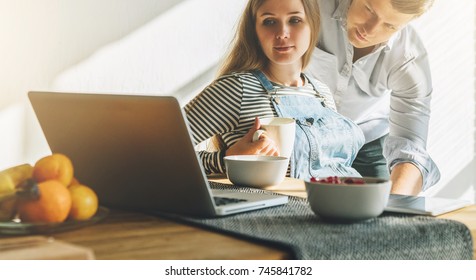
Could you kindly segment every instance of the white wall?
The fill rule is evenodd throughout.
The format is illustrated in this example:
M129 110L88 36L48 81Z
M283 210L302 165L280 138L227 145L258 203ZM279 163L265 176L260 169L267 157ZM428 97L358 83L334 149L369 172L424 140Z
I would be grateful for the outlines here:
M475 59L475 0L444 1L438 0L430 11L413 24L422 36L429 53L432 72L434 90L432 104L432 113L428 144L428 149L440 169L442 175L439 183L424 194L466 199L474 201L475 197L473 161L474 157L475 93L474 73Z
M50 152L27 100L26 93L31 90L56 90L161 94L176 93L184 103L191 98L190 92L194 92L213 78L213 71L206 71L217 63L227 46L237 17L245 2L241 0L228 1L214 0L53 0L18 0L14 1L0 0L0 32L2 39L0 46L0 115L1 135L10 137L0 137L0 169L26 161L31 162ZM12 143L21 143L22 149L11 149ZM23 105L25 110L12 109ZM22 133L17 132L19 126Z
M133 0L18 0L14 1L0 0L0 35L2 39L0 46L0 132L0 169L25 161L31 162L50 152L26 99L26 91L43 89L73 91L161 94L176 94L184 104L213 78L214 68L227 46L235 23L246 0ZM430 129L428 149L442 170L442 182L426 194L474 199L474 182L472 161L474 157L474 56L474 17L475 5L473 0L446 1L436 1L434 8L414 24L421 33L430 54L435 91L432 106L433 111Z
M181 2L176 0L163 0L159 1L149 0L40 0L0 0L0 132L0 169L26 161L31 162L49 151L27 103L26 92L33 89L50 89L52 82L58 74L90 56L99 48L120 39Z
M0 48L1 63L0 67L1 83L0 87L1 91L0 108L12 102L23 101L24 92L31 88L48 87L51 81L57 74L90 56L99 48L122 38L182 2L181 0L163 0L159 1L149 0L40 0L0 0L0 34L2 38Z

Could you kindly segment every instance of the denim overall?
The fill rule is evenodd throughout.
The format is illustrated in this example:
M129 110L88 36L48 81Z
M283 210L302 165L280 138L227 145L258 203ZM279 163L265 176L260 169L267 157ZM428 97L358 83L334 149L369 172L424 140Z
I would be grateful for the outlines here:
M361 177L359 173L350 166L364 143L364 135L358 126L350 120L327 107L323 105L322 99L315 97L299 95L279 95L271 83L261 71L257 70L252 72L258 79L268 94L279 117L285 117L294 118L296 122L296 131L294 147L290 160L290 177L308 180L312 177L344 176L355 177ZM321 87L312 79L308 79L318 94Z

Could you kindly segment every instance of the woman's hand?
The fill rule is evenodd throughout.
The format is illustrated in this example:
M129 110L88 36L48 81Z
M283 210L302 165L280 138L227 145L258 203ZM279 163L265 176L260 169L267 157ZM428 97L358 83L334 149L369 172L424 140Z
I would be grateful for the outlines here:
M226 152L226 156L235 155L258 155L279 156L278 148L276 144L272 139L268 137L266 133L261 134L259 140L253 142L253 136L256 131L261 127L260 122L257 116L253 125L249 131L239 140L234 144L228 148Z

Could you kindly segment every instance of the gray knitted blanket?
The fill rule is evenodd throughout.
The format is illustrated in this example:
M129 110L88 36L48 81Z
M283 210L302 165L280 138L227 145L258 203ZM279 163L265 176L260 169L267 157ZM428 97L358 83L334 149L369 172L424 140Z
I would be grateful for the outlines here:
M173 219L245 239L261 242L289 250L293 259L314 259L351 260L416 259L431 260L436 259L453 260L472 259L473 255L472 237L468 228L463 224L455 221L416 215L410 215L391 213L384 213L379 217L355 223L326 223L313 213L306 199L290 196L288 204L281 206L223 217L206 219L178 216L166 216ZM232 188L244 192L267 192L259 189L237 187L211 182L212 189L228 189Z

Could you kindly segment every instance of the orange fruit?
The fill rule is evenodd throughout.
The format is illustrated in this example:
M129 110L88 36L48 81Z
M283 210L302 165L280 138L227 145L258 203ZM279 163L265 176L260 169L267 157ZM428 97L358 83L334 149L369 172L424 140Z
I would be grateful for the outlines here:
M69 188L74 185L78 185L81 183L74 177L73 177L70 184L68 185L68 189Z
M72 199L72 203L71 210L69 214L69 218L75 220L86 220L92 217L96 212L98 208L98 199L96 193L90 188L84 185L78 184L69 186L69 191Z
M63 222L68 216L72 203L70 194L67 188L60 182L56 180L50 180L38 183L38 185L40 195L38 200L27 200L19 202L19 215L21 220L25 222Z
M73 165L70 159L66 156L62 154L56 153L42 158L36 162L33 168L33 177L37 182L41 182L49 180L57 180L61 182L64 186L69 186L72 180L73 176Z

